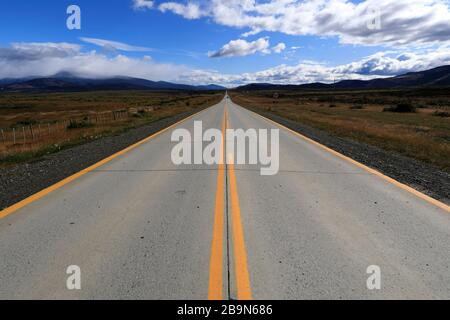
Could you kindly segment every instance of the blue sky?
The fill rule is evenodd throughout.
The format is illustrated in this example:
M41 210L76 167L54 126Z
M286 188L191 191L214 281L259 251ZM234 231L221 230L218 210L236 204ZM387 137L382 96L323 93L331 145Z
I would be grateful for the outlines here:
M450 33L450 13L448 0L373 0L359 1L337 0L263 0L159 1L137 0L80 0L66 1L42 0L38 1L16 0L0 3L0 64L0 78L49 75L53 72L69 71L87 76L103 76L120 75L137 76L155 80L167 80L190 83L204 83L215 82L231 86L235 84L254 82L298 83L346 78L366 78L391 75L450 63L448 40ZM81 8L81 30L68 30L66 8L74 3ZM367 22L379 18L380 24L375 31L367 27ZM127 50L116 47L117 42L129 46Z

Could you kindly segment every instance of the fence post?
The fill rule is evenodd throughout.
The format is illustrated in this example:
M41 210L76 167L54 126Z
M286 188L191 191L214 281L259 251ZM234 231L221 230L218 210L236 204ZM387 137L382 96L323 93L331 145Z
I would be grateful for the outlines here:
M35 135L31 124L30 126L30 130L32 141L36 140L35 139Z

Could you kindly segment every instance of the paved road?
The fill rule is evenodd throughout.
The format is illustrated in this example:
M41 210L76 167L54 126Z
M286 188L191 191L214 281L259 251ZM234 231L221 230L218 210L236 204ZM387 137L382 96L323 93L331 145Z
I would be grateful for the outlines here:
M261 176L257 165L191 165L175 166L171 160L171 152L175 144L170 141L172 130L167 131L7 216L0 220L0 299L205 299L209 298L236 299L379 299L450 298L450 213L284 129L280 129L280 172L273 176ZM221 103L200 113L177 126L193 131L194 120L202 120L204 129L248 128L279 128L274 124L224 99ZM66 287L66 268L74 264L81 268L81 290L69 291ZM379 266L381 271L381 290L367 290L367 270L369 265ZM202 142L193 138L194 145Z

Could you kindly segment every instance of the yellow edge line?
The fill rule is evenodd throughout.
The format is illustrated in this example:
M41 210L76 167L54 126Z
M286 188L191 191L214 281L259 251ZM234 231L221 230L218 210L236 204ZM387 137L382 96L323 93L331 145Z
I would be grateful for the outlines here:
M279 123L265 117L255 112L248 109L244 109L255 114L263 119L284 129L298 136L304 140L315 145L340 158L346 161L363 169L371 174L375 175L392 184L404 190L429 203L449 213L450 213L450 206L418 191L413 188L406 185L394 179L387 176L382 173L363 164L336 151L293 130Z
M0 211L0 220L10 215L20 209L44 197L50 193L66 185L90 172L106 164L116 158L136 148L154 138L176 126L194 117L207 110L212 107L209 107L194 114L184 119L179 121L172 125L155 133L148 137L102 160L89 167L84 169L79 172L74 174L51 186L46 188L39 192L11 206Z
M241 213L239 199L238 191L234 167L234 164L229 165L230 189L232 220L234 252L235 269L235 273L237 288L237 300L252 300L252 295L251 291L250 278L248 269L247 256L245 245L245 240L241 217ZM228 124L228 117L227 122Z
M216 194L216 199L214 215L214 219L213 234L210 260L209 283L208 300L223 300L223 250L224 228L224 212L225 204L224 195L225 167L222 162L218 167ZM224 158L224 142L225 122L225 118L224 116L222 127L221 157L222 161Z

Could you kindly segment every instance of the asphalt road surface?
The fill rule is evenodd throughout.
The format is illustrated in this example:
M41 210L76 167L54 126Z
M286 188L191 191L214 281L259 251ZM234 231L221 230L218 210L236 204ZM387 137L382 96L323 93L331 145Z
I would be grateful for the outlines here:
M221 103L208 109L83 173L0 214L0 299L397 299L450 299L450 215L448 208L382 177L237 105L226 97ZM170 142L173 129L184 128L193 131L195 120L203 120L203 129L280 129L280 172L272 176L261 176L258 165L174 165L171 160L171 152L176 143ZM81 290L68 290L66 282L69 276L66 272L70 265L80 266L81 274ZM378 266L381 273L381 289L369 290L367 267ZM193 136L193 144L203 144ZM228 143L225 138L221 143L224 157L223 147Z

